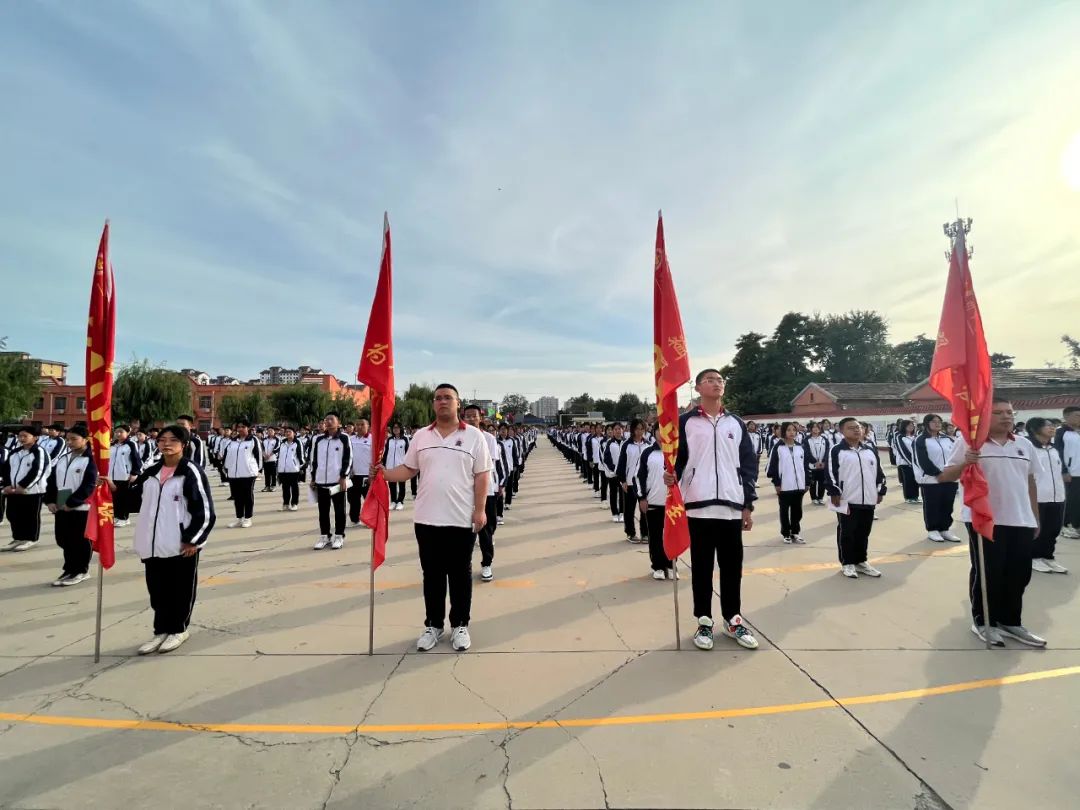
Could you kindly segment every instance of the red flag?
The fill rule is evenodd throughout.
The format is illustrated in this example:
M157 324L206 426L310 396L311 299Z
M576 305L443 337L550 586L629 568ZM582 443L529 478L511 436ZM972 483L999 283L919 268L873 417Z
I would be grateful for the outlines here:
M113 368L115 352L115 318L116 308L113 270L108 256L109 225L106 221L101 238L95 266L90 302L85 361L86 400L88 416L88 431L99 476L98 483L89 501L90 506L85 535L99 555L102 566L106 569L111 568L115 561L112 493L105 483L109 469L112 423L111 405L113 385Z
M931 369L930 384L952 407L952 422L963 435L969 447L978 451L987 438L993 397L991 366L980 313L971 278L963 224L958 221L955 231L948 278L936 346ZM971 509L973 526L983 536L992 541L994 528L993 517L988 498L988 484L979 465L971 465L964 470L960 479L964 492L964 503Z
M677 390L689 381L691 374L683 327L666 253L661 212L658 219L655 254L654 291L654 372L657 402L658 438L664 457L666 471L673 472L679 444L679 413L677 399ZM664 547L667 558L673 560L688 549L690 544L688 522L680 488L676 485L668 488L665 508Z
M372 448L373 458L380 454L385 443L387 426L395 406L392 334L392 265L391 236L388 218L384 213L384 236L379 275L368 324L361 361L357 375L358 381L367 385L370 391ZM380 471L370 483L369 491L361 512L361 521L374 531L373 569L377 569L385 559L385 552L388 533L388 516L390 504L388 484Z

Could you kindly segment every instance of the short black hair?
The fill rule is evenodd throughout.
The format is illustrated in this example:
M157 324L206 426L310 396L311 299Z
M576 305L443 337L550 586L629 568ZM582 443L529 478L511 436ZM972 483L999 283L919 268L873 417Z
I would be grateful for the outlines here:
M29 425L19 425L17 433L26 432L36 437L39 437L41 433L41 430L39 426L33 424Z
M1047 425L1052 425L1049 419L1041 417L1033 417L1027 421L1027 430L1034 441L1038 442L1038 439L1034 436Z
M114 431L119 431L130 432L130 427L126 424L122 424L114 426Z
M468 403L464 408L462 412L464 414L471 410L475 410L483 416L483 411L478 403Z
M337 418L340 422L340 414L335 411L328 411L323 418L325 419L331 417Z
M246 419L242 418L234 421L234 427L244 426L245 427L250 428L251 426L250 422Z
M185 420L194 423L195 421L194 417L190 415L186 414L182 414L176 417L176 421Z
M1062 410L1063 417L1066 417L1072 413L1080 411L1080 406L1067 406Z
M166 433L171 433L183 445L187 445L190 440L190 433L188 429L178 424L173 424L162 428L159 433L159 438Z
M78 435L82 438L88 438L88 430L84 425L76 424L71 427L66 429L66 433Z
M944 421L940 415L936 414L928 414L924 416L922 421L923 427L929 429L929 423L935 419L941 420L944 427Z
M457 388L452 384L444 382L436 385L433 391L437 391L439 389L449 389L454 391L456 397L461 398Z
M700 371L696 376L695 381L695 385L699 384L703 378L707 373L715 373L720 377L723 382L723 374L717 369L713 368L707 368Z
M858 419L854 417L844 417L839 421L838 425L840 430L842 431L847 423L854 422L859 423Z

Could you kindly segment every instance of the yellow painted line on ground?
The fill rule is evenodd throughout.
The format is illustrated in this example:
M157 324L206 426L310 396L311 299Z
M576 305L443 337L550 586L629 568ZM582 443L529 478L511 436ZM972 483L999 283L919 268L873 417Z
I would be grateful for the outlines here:
M246 734L343 735L353 733L367 734L382 733L480 732L548 728L572 728L625 726L780 715L834 708L868 705L918 699L1079 675L1080 666L1067 667L895 692L873 694L843 698L776 705L687 712L563 719L484 722L345 725L198 723L5 713L0 713L0 722L6 722L70 728Z

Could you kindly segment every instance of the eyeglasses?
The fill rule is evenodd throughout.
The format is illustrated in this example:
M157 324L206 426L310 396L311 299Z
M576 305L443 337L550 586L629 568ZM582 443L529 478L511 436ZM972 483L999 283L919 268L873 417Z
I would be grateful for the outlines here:
M722 378L712 377L706 377L701 380L701 383L706 384L717 384L721 385L724 384L724 380Z

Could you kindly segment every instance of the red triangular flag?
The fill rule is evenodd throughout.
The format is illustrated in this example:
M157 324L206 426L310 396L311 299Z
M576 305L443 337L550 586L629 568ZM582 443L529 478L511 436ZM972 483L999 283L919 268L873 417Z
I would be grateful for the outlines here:
M991 365L979 309L972 283L962 222L957 223L936 347L931 369L930 384L952 407L952 422L962 434L969 447L978 451L987 438L993 397ZM964 469L960 480L964 493L964 503L971 509L973 526L981 535L992 541L994 529L993 517L988 498L988 484L979 465L972 465Z
M358 381L367 385L370 393L372 450L373 460L380 455L386 440L386 430L395 406L392 331L392 263L391 236L388 218L384 213L384 236L379 275L368 324L361 361L357 375ZM370 483L369 491L361 512L361 521L374 531L373 569L377 569L385 559L390 501L388 485L380 471Z
M116 304L113 270L108 257L109 225L106 221L101 238L95 266L90 302L85 363L86 404L88 417L88 430L95 462L99 473L98 485L88 502L90 506L85 535L99 555L102 566L106 569L111 568L115 561L112 493L105 483L109 469L112 426L111 404L113 385L113 368L115 352L115 326Z
M654 373L657 402L658 441L664 456L665 470L673 473L679 440L679 414L677 398L678 389L689 381L691 375L685 337L677 299L666 254L662 217L660 213L658 220L655 253L654 284ZM665 507L664 546L666 556L672 561L689 548L690 542L688 522L680 488L676 485L668 488Z

